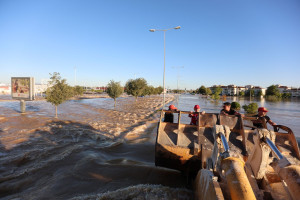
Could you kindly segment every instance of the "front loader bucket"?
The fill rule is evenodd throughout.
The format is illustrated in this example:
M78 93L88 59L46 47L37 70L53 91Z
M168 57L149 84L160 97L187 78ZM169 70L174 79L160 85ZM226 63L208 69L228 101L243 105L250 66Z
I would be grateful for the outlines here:
M178 117L178 123L165 122L164 123L162 119L159 124L157 137L155 149L155 162L156 166L159 166L173 169L183 171L188 171L192 173L196 174L201 167L205 166L206 158L210 157L212 152L213 144L213 140L212 127L201 127L196 125L182 124L181 125L180 120L181 114L185 114L189 112L178 112L179 116ZM216 117L209 117L199 117L201 118L206 119L205 124L214 124L216 121ZM215 120L210 122L207 120L211 119Z

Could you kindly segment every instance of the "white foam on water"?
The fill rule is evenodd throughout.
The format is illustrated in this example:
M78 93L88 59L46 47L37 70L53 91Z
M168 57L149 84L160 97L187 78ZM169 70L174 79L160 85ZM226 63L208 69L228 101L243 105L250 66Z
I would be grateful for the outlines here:
M138 200L142 199L145 200L174 200L172 199L181 200L188 200L193 199L193 191L185 188L173 188L165 186L159 185L139 184L141 185L137 185L124 188L116 190L117 191L109 191L104 193L96 194L91 194L79 196L71 198L71 200L93 200L91 199L100 200L109 200L107 199L116 200L123 200L127 199Z

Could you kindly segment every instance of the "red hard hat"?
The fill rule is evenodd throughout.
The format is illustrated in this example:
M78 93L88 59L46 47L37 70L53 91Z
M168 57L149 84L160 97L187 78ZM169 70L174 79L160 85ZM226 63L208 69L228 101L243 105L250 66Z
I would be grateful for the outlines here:
M259 107L258 109L258 113L260 111L264 112L268 112L268 110L264 107Z
M195 109L200 109L200 106L199 105L195 105L194 108Z
M170 105L169 108L170 110L174 110L177 109L174 105Z

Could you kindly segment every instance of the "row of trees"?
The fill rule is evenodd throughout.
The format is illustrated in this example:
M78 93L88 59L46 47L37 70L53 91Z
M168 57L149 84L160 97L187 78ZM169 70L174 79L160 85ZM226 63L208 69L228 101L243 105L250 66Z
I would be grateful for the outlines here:
M216 87L212 88L212 91L210 88L206 88L206 87L202 85L202 86L194 91L198 94L207 95L212 95L212 98L215 99L219 99L219 97L218 97L222 92L222 88L220 87ZM265 96L270 98L287 98L291 97L291 93L281 93L279 89L274 85L272 85L268 87L267 88ZM254 89L249 89L251 90L241 91L240 91L238 95L241 96L255 96L259 97L263 95L261 90L256 93L255 93Z
M144 96L149 95L147 96L160 94L163 92L163 88L160 86L155 88L152 86L150 86L148 85L146 80L142 78L138 78L136 79L131 79L126 82L125 87L125 91L128 95L132 95L133 96L137 99L137 97L142 96Z
M62 79L59 73L55 72L51 75L49 85L53 85L47 89L46 94L46 100L55 106L55 116L57 119L57 106L61 104L72 97L82 95L84 91L83 87L79 86L71 87L66 83L66 79ZM162 87L155 87L148 85L146 80L142 78L136 79L131 79L126 82L125 87L125 92L129 95L135 96L136 101L139 96L154 95L160 94L164 91ZM124 91L124 87L121 86L120 82L116 82L112 80L107 84L107 93L110 97L114 99L114 106L116 106L116 99L122 95Z
M215 99L219 99L220 97L221 91L222 93L222 88L220 87L216 87L212 88L212 91L210 88L206 88L206 87L202 85L201 87L196 90L196 93L204 95L212 95L212 98Z
M163 88L161 87L160 86L155 88L155 87L148 85L146 80L143 78L138 78L136 79L130 79L126 82L125 86L125 90L121 85L120 82L116 82L112 80L108 83L107 87L107 91L106 91L109 96L114 99L116 105L116 98L118 98L124 91L129 95L135 96L136 101L139 96L144 96L149 95L147 96L160 94L163 92Z

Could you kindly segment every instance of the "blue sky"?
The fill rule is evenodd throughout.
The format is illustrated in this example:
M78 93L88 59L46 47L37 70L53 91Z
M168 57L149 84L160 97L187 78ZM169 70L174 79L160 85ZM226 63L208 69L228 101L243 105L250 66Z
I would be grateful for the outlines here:
M0 82L9 84L11 76L34 76L37 82L49 78L49 73L60 72L62 77L66 78L72 86L75 82L75 66L76 70L77 85L106 85L110 80L121 81L122 85L130 78L144 77L149 83L155 86L163 85L163 61L164 57L163 38L163 32L149 32L149 29L166 29L181 25L181 30L171 30L166 32L166 87L177 88L177 75L179 70L179 88L196 89L202 85L209 86L216 84L255 85L266 87L272 84L277 84L300 87L300 1L294 0L262 0L256 1L226 0L193 1L171 0L100 0L96 1L90 0L0 0ZM177 71L178 66L185 66Z

